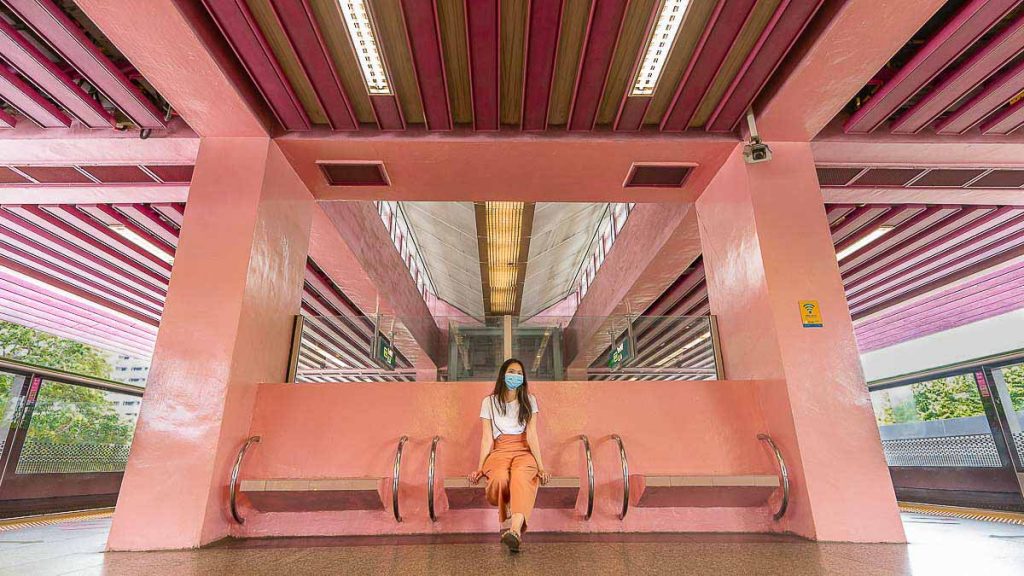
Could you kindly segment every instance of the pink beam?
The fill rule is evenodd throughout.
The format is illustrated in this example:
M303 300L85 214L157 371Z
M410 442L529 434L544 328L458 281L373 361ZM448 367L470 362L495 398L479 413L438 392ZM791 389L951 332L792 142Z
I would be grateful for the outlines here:
M90 234L104 239L106 243L121 247L123 251L132 256L133 259L148 262L150 266L166 271L169 277L171 270L171 265L110 229L108 225L98 220L95 216L78 206L62 206L62 217L67 216L85 226Z
M125 10L124 3L105 0L76 0L76 4L187 122L201 136L268 136L267 128L274 120L257 92L249 89L245 71L238 66L227 44L217 40L219 33L200 3L177 0L150 0L132 4L132 10Z
M320 200L381 200L482 201L486 200L549 201L554 198L574 202L647 202L668 203L693 202L735 144L735 138L709 135L693 138L674 135L621 135L613 140L586 134L561 132L544 138L526 134L499 139L483 139L478 136L465 136L425 134L417 139L377 133L371 138L344 136L321 138L286 135L277 140L313 194ZM318 163L354 161L384 162L390 182L387 186L328 186ZM623 183L636 161L677 164L683 162L694 165L691 175L681 188L624 188Z
M435 3L428 0L402 0L402 6L410 48L412 53L426 124L428 130L449 130L453 127L449 108L446 75L443 59L441 53L441 43Z
M50 0L4 0L8 7L27 24L95 87L106 96L140 128L162 128L165 124L162 113L142 93L93 43L79 26L56 5Z
M951 204L956 203L968 205L999 205L1024 206L1024 196L1019 189L955 188L918 187L908 188L896 188L874 187L858 188L822 187L823 200L827 203L876 203L899 204Z
M707 130L713 132L733 132L742 118L799 38L821 6L824 0L799 1L786 0L776 8L776 12L732 82L707 121Z
M17 124L17 118L14 116L4 111L0 110L0 128L9 129L13 129Z
M172 258L175 254L175 248L169 244L167 240L158 236L151 231L138 225L138 223L128 218L114 207L107 205L98 205L94 207L101 212L140 236L146 239L161 251Z
M912 3L901 0L849 0L839 3L829 2L823 10L823 27L809 40L809 44L786 70L778 87L764 102L755 103L759 131L766 140L808 141L826 126L940 7L945 4L945 0L918 0Z
M146 203L183 202L188 198L188 186L159 184L149 185L81 185L71 186L25 185L20 186L0 185L0 204L5 205L17 204L21 205L75 204L96 204L142 202Z
M642 313L646 316L660 316L664 315L679 302L680 299L688 294L704 281L704 269L702 261L700 264L684 272L684 276L678 280L666 291L662 293L654 303Z
M687 129L692 118L705 94L724 63L726 57L744 25L753 13L754 0L721 0L706 28L686 70L676 89L671 106L661 124L661 130L682 131Z
M582 49L569 115L568 130L588 131L593 129L596 117L622 26L627 5L627 0L606 0L602 2L592 2L584 45Z
M1007 108L982 124L980 127L981 132L985 134L996 134L1007 135L1013 132L1019 128L1024 124L1024 106L1019 103L1007 107Z
M6 299L0 292L0 304L2 308L0 312L0 319L52 334L88 344L102 349L145 357L149 356L153 350L139 346L107 338L98 333L94 328L54 314L51 310L30 310L23 308L17 303Z
M659 10L661 4L655 4L653 9L649 15L645 25L644 36L645 40L640 49L637 53L630 71L629 82L620 102L614 123L614 131L636 131L640 129L649 106L654 95L632 95L633 85L645 56L647 45L653 42L652 36Z
M961 65L912 107L900 116L892 125L892 131L896 133L914 133L921 130L968 93L1002 68L1024 50L1024 16L1021 16L982 49ZM943 125L948 124L949 120L945 120Z
M71 119L32 87L4 66L0 66L0 97L34 122L45 128L67 127L71 125Z
M58 103L90 128L111 128L114 124L114 118L100 103L72 81L67 74L45 56L12 26L5 21L0 20L0 51L8 62L36 85L41 87Z
M331 127L336 130L358 130L358 125L348 99L333 63L328 53L308 0L294 1L271 0L271 5L322 107Z
M203 0L204 4L260 92L270 107L279 123L287 130L307 130L311 128L311 122L245 2L230 0Z
M986 84L983 90L958 107L955 111L935 125L936 131L942 134L964 134L988 116L1003 106L1020 91L1020 86L1024 84L1024 62L1020 62L1011 69L1001 73Z
M500 65L499 52L500 9L498 0L482 0L466 3L465 10L474 123L474 128L479 131L497 131L500 123L499 100Z
M843 128L849 133L867 133L873 131L924 87L1006 15L1017 4L1017 0L973 0L966 5L933 37L889 80L859 109L849 119Z
M522 106L522 129L528 131L538 131L547 129L547 121L550 91L553 80L555 61L561 25L562 2L531 1L529 5L528 25L524 73L524 86Z

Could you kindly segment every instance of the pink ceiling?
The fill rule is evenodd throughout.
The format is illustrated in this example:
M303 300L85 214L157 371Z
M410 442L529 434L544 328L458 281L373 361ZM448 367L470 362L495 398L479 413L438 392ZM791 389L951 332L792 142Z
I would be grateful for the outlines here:
M949 0L861 91L850 105L850 112L843 129L851 135L883 130L899 134L912 134L927 130L942 134L962 134L972 131L992 135L1009 134L1024 124L1024 110L1019 95L1024 88L1024 8L1018 0Z

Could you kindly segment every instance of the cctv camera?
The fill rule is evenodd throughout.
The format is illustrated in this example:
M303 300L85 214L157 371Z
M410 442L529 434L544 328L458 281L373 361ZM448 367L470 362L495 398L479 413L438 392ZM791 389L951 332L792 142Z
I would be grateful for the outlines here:
M763 143L758 137L753 137L749 144L745 145L743 151L744 161L749 164L753 164L767 162L772 159L772 152L768 145Z

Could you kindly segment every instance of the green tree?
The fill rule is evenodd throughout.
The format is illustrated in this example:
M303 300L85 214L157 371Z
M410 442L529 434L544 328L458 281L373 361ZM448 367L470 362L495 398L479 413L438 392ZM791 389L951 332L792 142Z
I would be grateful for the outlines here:
M79 386L51 383L45 383L41 390L34 410L28 437L30 441L61 444L96 443L128 444L132 437L133 423L122 421L104 392ZM101 378L110 378L111 367L102 353L88 345L8 322L0 321L0 356L19 361ZM7 402L13 382L13 376L0 373L0 407Z
M1014 410L1019 412L1024 410L1024 364L1022 364L1003 369L1003 373Z
M911 384L916 411L922 421L969 417L984 414L984 410L975 380L972 375L968 374Z

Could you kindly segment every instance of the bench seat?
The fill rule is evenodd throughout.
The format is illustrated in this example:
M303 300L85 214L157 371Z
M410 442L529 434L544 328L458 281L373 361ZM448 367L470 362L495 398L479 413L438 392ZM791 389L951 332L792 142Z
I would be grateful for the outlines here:
M578 477L552 477L546 486L541 486L538 491L535 508L542 509L571 509L576 507L580 489L580 481ZM475 509L491 507L487 501L484 488L486 484L485 480L474 486L464 476L444 479L444 487L449 509Z
M391 478L364 477L362 478L304 479L264 479L242 480L240 484L240 491L246 495L253 507L263 512L296 512L362 510L385 510L384 503Z
M707 476L684 476L630 474L631 505L638 507L752 507L764 505L780 485L779 477L772 475Z

